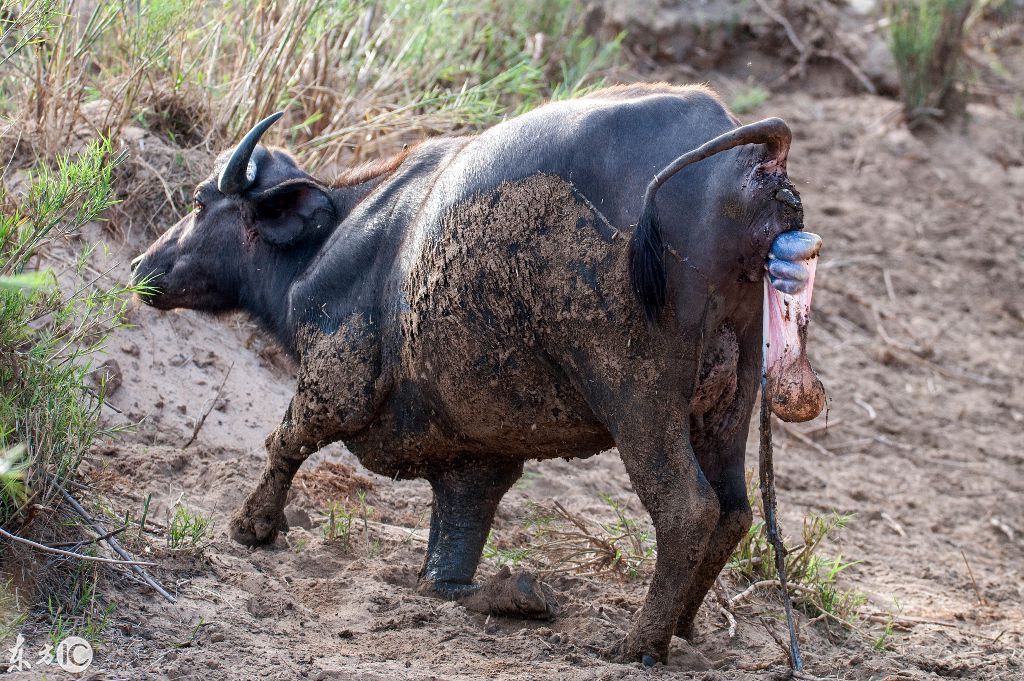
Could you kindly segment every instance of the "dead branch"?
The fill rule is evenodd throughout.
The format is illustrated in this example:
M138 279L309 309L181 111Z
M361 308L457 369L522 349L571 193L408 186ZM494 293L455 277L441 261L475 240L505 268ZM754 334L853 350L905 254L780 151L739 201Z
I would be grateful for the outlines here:
M218 400L235 363L232 362L225 374L214 395L209 404L196 423L190 438L181 448L186 449L195 441L207 418L212 411Z
M774 84L782 84L798 73L802 79L806 74L806 64L813 58L830 59L837 62L847 69L869 94L877 94L877 89L867 76L847 55L840 51L808 47L811 41L801 39L787 18L767 4L766 0L754 0L759 8L771 19L782 27L788 39L799 54L797 64L776 80ZM817 12L821 10L811 10Z
M137 561L128 559L122 560L115 559L96 556L91 556L45 545L13 534L0 527L0 535L8 539L31 547L44 552L54 554L85 561L117 565L141 566L145 565L150 567L156 563Z
M176 599L170 594L153 578L143 568L140 564L131 564L137 562L121 545L114 536L107 536L104 540L113 551L126 561L130 561L129 568L170 603L176 603ZM100 536L108 534L99 522L92 518L80 503L60 484L54 478L50 477L51 481L75 512Z

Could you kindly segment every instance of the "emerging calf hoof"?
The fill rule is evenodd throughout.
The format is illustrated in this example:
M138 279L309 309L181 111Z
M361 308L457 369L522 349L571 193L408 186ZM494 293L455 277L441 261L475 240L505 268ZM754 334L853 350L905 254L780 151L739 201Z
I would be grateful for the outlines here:
M530 573L519 571L512 573L506 565L488 583L461 601L467 609L483 613L529 619L554 619L560 610L553 590Z
M275 540L279 530L287 530L288 528L281 513L277 518L272 518L264 514L249 513L244 507L231 518L229 525L229 534L232 540L244 545L252 547L270 544Z

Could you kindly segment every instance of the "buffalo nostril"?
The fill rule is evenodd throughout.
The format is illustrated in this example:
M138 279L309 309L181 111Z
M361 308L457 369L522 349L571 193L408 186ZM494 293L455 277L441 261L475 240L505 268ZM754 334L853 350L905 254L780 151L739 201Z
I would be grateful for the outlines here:
M130 268L132 273L136 273L140 264L144 257L144 255L140 255L133 259L130 264Z

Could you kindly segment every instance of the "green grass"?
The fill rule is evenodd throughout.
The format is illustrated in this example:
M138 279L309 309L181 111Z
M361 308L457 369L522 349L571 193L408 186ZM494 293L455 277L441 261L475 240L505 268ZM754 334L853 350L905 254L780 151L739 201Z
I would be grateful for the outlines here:
M47 599L47 608L49 619L49 639L54 648L63 640L69 636L79 636L94 644L100 643L116 606L111 603L103 604L98 597L97 591L100 575L98 570L80 562L68 591L59 595L50 595Z
M351 546L353 522L357 519L357 509L341 502L334 501L330 503L325 513L327 519L322 528L324 539L330 542L337 542L341 544L342 551L347 552Z
M178 505L168 528L168 544L172 550L195 550L204 548L211 541L214 522L212 517L204 515L200 512L190 510L184 506Z
M889 641L895 630L897 616L902 612L902 607L900 603L894 599L894 611L888 615L882 631L878 637L873 641L872 646L874 650L881 651L889 649L890 645Z
M795 605L812 618L822 616L844 624L852 623L865 599L863 594L842 587L839 583L840 576L859 561L845 561L841 554L832 557L825 553L822 545L825 540L836 536L853 520L853 516L834 512L826 514L812 514L804 518L799 542L784 541L787 551L785 563L788 583L793 586L792 595ZM734 551L726 567L748 583L777 579L774 553L763 517L763 511L756 481L751 481L748 491L749 502L755 511L755 521Z
M488 535L483 551L483 558L494 561L497 567L508 565L516 566L525 560L530 556L530 550L524 547L518 547L506 548L499 546L493 535L493 530Z
M739 115L745 115L751 113L768 100L770 93L767 89L757 85L755 85L737 93L731 102L730 107L733 112Z
M911 123L926 117L952 119L964 113L965 100L963 94L957 91L956 85L961 76L961 64L964 24L971 11L973 0L890 0L886 6L890 45L901 81L904 110Z

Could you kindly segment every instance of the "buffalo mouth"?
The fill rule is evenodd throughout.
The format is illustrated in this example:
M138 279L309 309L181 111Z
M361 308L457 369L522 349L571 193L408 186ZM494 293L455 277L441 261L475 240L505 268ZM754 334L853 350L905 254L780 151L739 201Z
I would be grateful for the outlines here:
M785 421L798 422L811 420L820 414L825 404L825 392L807 357L806 346L815 273L821 240L817 235L800 231L786 231L775 238L769 251L764 280L764 350L765 394L772 412Z
M165 274L151 267L143 267L144 255L140 255L131 262L131 285L136 289L135 296L138 300L147 305L162 309L161 300L165 291L155 284L159 279L163 278Z

